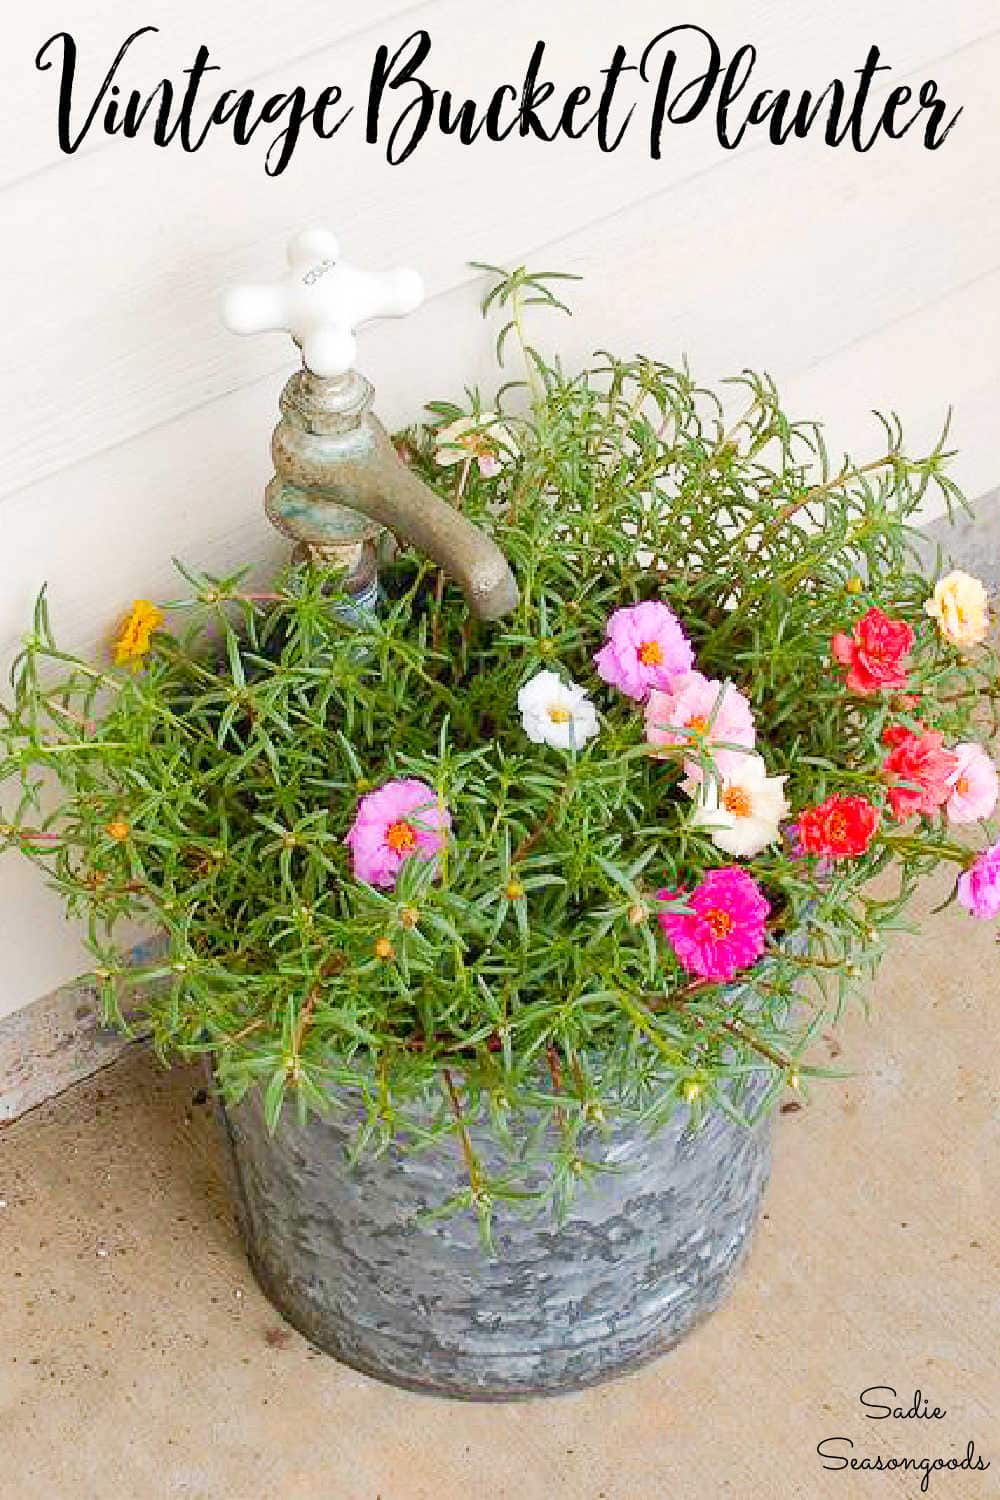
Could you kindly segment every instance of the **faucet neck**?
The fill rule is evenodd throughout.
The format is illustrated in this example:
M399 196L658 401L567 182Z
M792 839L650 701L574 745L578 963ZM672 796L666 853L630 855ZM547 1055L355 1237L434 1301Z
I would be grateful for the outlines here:
M370 383L354 370L330 377L319 377L304 364L287 382L280 396L281 419L271 439L276 471L266 491L266 514L279 531L298 544L295 555L344 566L346 592L373 602L377 589L375 544L383 527L353 507L351 476L354 465L363 460L372 441L366 427L375 419L369 415L375 391Z
M331 377L319 377L304 365L287 383L279 400L283 415L305 431L321 435L330 435L348 432L359 425L371 407L374 397L374 388L367 379L354 370Z

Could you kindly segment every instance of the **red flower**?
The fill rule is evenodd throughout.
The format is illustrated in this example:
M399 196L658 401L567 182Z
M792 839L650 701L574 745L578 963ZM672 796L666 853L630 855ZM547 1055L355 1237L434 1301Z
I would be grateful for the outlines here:
M953 790L949 780L958 768L958 757L943 748L941 732L925 730L918 734L897 724L883 731L883 742L892 749L883 763L883 769L896 784L890 785L889 798L894 815L900 822L917 813L930 814L947 801Z
M850 636L840 632L833 637L831 648L834 659L849 668L845 682L848 690L863 695L870 695L882 689L898 690L905 687L907 658L914 644L915 636L912 627L904 621L890 619L877 606L872 606L855 625Z
M884 728L881 736L883 744L892 748L906 744L917 737L915 732L901 725L890 725Z
M878 826L880 817L879 810L864 797L855 795L832 795L822 803L801 813L798 824L798 841L802 852L836 858L860 856L866 852Z

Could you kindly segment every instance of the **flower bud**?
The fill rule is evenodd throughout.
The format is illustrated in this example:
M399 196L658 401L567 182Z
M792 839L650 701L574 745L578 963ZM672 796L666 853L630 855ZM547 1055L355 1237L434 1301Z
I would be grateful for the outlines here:
M374 953L377 959L387 963L395 958L395 950L391 941L385 936L379 936L374 943Z

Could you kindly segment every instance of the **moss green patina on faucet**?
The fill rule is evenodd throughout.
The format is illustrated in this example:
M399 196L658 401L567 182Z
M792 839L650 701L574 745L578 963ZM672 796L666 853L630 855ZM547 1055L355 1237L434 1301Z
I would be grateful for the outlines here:
M385 429L371 411L373 387L352 368L356 352L354 329L374 317L404 315L423 300L422 282L415 272L364 273L340 261L335 236L315 229L296 236L288 247L289 274L274 285L235 288L225 295L222 314L229 329L243 334L284 328L302 349L303 368L287 382L281 397L282 418L271 439L275 473L266 491L266 511L274 526L298 544L326 558L341 560L348 569L347 588L357 596L374 599L376 543L383 528L430 556L460 585L474 614L489 621L513 610L519 595L510 567L493 540L438 497L400 460Z

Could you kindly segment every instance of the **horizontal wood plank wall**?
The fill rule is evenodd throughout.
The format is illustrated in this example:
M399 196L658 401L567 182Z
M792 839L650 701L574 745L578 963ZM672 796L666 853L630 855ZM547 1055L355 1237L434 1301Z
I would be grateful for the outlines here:
M8 660L40 583L49 582L56 624L68 644L93 649L134 594L170 597L173 553L210 568L252 558L265 569L282 551L259 511L278 390L293 361L281 336L234 341L217 324L219 286L278 272L287 234L304 223L327 222L340 233L348 258L374 266L410 262L425 271L430 301L416 316L363 334L362 365L377 386L379 411L391 424L418 418L423 400L495 381L469 260L526 261L581 273L573 320L539 321L535 337L576 363L601 344L690 360L705 381L751 366L769 368L799 414L825 416L831 446L869 455L879 440L870 408L897 408L918 445L931 441L952 402L959 478L972 494L996 484L995 415L1000 403L1000 182L991 167L1000 152L1000 21L994 0L960 0L948 7L844 0L836 7L786 0L711 0L689 9L646 0L615 8L589 0L509 0L502 6L470 6L466 0L368 0L364 8L326 0L152 0L138 13L128 0L90 0L80 18L45 0L16 10L0 70L11 117L20 123L0 141L0 233L4 332L0 352L0 519L3 525L0 655ZM709 120L668 134L663 160L650 162L641 127L609 158L591 142L462 147L435 134L399 169L354 135L303 142L283 178L264 177L263 149L213 140L197 155L93 135L74 158L59 155L54 134L54 73L36 74L31 60L45 38L68 25L80 44L80 75L94 88L126 33L153 23L129 72L146 85L189 64L202 41L211 48L221 87L252 84L262 92L341 81L359 102L376 45L396 45L418 24L432 33L431 82L477 94L519 75L538 36L549 42L545 73L561 85L595 80L619 40L634 53L662 28L685 20L708 27L728 52L748 39L758 45L757 86L818 85L858 67L875 41L894 70L884 88L933 76L944 98L966 111L943 150L927 154L913 135L863 156L810 139L776 151L752 135L735 153L721 151ZM42 884L11 857L0 862L1 1015L72 977L85 966L78 940Z

